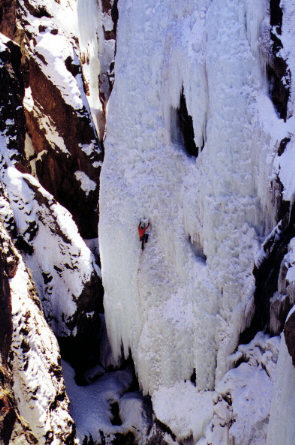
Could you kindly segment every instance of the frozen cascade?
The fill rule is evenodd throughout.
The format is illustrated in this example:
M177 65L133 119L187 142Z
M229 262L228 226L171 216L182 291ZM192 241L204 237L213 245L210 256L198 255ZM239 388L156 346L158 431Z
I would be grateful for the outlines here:
M213 389L215 383L229 368L228 356L236 347L239 335L245 326L251 309L254 285L253 265L265 227L272 225L268 186L274 152L268 121L277 126L278 119L266 91L265 66L258 44L258 37L267 15L265 2L244 1L232 0L173 2L163 1L156 7L153 0L119 3L119 15L114 87L108 107L108 129L105 145L105 159L101 174L100 219L99 231L107 326L114 354L118 358L123 344L125 356L131 350L140 383L146 393L151 393L163 386L170 386L190 377L195 367L197 389ZM203 148L196 159L187 155L181 142L172 141L173 111L178 108L183 87L188 113L192 116L196 145ZM151 223L149 242L141 253L137 232L138 219L148 217ZM264 115L259 115L263 103Z
M88 81L89 89L89 95L88 100L95 125L99 135L102 128L102 108L99 100L98 77L101 69L100 62L98 55L99 51L99 37L97 34L99 14L98 4L96 0L79 0L77 3L78 21L79 37L79 42L82 54L82 58L86 58L86 64L83 69L84 77Z
M109 91L109 81L108 76L111 64L114 58L115 46L115 39L106 39L104 33L113 29L114 24L110 15L104 12L102 2L102 0L78 0L77 5L79 40L84 77L86 84L89 105L99 138L103 139L105 123L105 106L104 101L108 99ZM105 97L102 100L101 91ZM110 1L110 5L114 2Z

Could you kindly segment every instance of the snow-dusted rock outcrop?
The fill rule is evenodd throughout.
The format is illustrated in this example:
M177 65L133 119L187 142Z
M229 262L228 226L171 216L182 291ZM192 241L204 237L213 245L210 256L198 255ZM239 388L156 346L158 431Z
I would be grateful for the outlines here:
M77 21L75 5L66 0L60 2L41 0L37 2L21 1L15 3L10 0L10 11L15 20L14 39L20 44L22 55L22 68L26 90L24 105L26 120L26 155L30 163L30 170L47 190L52 193L59 202L70 210L83 237L92 238L97 237L97 218L98 184L102 156L102 148L98 141L85 93L77 42ZM10 37L12 33L4 29Z
M56 334L61 337L70 335L75 336L85 329L85 324L91 324L91 319L95 316L95 321L99 326L98 310L101 305L102 294L98 275L100 271L96 265L94 257L80 236L69 212L65 209L30 175L17 170L18 163L14 162L22 158L20 153L14 148L15 144L10 147L10 141L20 143L24 141L24 127L19 127L16 120L9 119L9 127L5 126L1 140L1 164L0 178L5 190L5 195L8 200L2 199L2 213L5 220L11 223L12 213L15 221L14 227L17 246L23 251L26 262L30 269L37 286L38 292L47 318ZM1 118L4 123L8 111L3 99ZM8 98L12 93L14 85L7 82L8 88ZM4 73L7 67L3 66Z
M26 263L29 267L35 280L47 319L57 335L61 337L78 334L81 321L84 317L86 321L94 316L101 304L100 284L98 275L99 271L91 252L81 238L69 212L58 204L51 195L42 188L35 178L27 174L22 174L14 167L10 166L2 174L2 179L13 213L16 222L17 236L17 245L23 250Z
M3 226L3 223L0 219L0 239L1 243L0 254L0 303L1 307L0 322L0 400L1 407L0 416L0 437L1 443L8 443L9 440L21 443L37 444L37 437L33 434L29 424L21 417L15 400L15 396L12 388L13 384L13 374L8 364L8 359L11 352L11 345L13 329L12 314L12 305L10 283L9 281L15 276L19 261L19 257L16 256L9 237Z
M75 430L73 422L69 413L69 404L62 376L59 348L55 336L46 323L34 286L21 258L15 276L10 282L13 331L11 349L12 353L9 361L13 375L13 389L20 414L30 423L32 430L37 437L40 444L50 441L58 443L74 443Z
M89 360L95 363L99 360L100 322L99 312L102 304L102 290L99 276L100 272L93 255L81 237L70 213L55 200L40 184L37 179L23 172L26 168L26 162L21 150L24 145L25 126L23 110L21 104L23 93L20 68L20 52L16 44L3 37L1 44L2 65L0 67L2 77L6 79L6 90L0 98L0 118L2 125L0 139L0 204L1 216L16 245L22 252L24 261L30 270L36 285L46 319L58 338L65 355L75 368L78 376L87 365ZM14 51L18 56L14 67L11 61Z
M49 443L63 443L74 444L75 431L73 422L69 413L69 402L66 394L62 376L61 364L57 340L45 320L33 281L20 255L13 246L8 234L0 221L1 256L1 292L1 327L1 399L7 415L3 416L4 410L1 411L2 423L1 433L5 443L36 443L42 444Z
M6 280L4 285L8 296L3 299L3 317L1 341L4 345L5 357L9 357L8 383L3 386L3 391L10 388L15 404L9 412L14 416L16 432L10 428L3 415L1 433L14 435L15 444L22 440L23 434L27 434L29 444L32 436L33 443L74 443L75 431L74 424L69 413L69 403L63 381L59 348L56 337L48 325L47 320L60 341L64 355L75 367L77 378L83 378L83 371L90 360L96 363L99 359L100 315L102 291L99 278L100 272L93 255L82 239L69 212L56 201L40 184L37 179L26 172L27 164L24 156L25 124L22 102L24 91L21 67L21 53L18 45L1 35L0 50L0 76L5 82L5 90L1 89L0 102L0 211L1 219L12 238L4 230L5 242L1 242L1 249L5 249L5 243L10 246L12 253L6 262L10 283ZM22 258L12 245L12 240L22 253ZM1 255L1 268L4 260ZM9 409L10 398L6 403Z

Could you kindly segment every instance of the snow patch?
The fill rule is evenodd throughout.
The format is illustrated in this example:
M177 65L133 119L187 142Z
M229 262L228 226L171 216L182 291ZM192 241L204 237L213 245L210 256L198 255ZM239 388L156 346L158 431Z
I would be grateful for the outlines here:
M178 439L181 440L193 436L194 441L197 441L203 434L207 426L213 415L213 400L215 393L211 391L203 392L198 392L195 387L189 382L182 382L168 388L163 387L154 392L152 399L154 411L157 418L163 423L169 426Z
M99 377L90 385L81 387L76 384L74 378L74 371L67 362L63 361L63 366L64 376L66 383L67 392L71 401L71 413L75 421L77 429L77 436L82 442L85 436L88 437L91 435L94 441L101 442L105 436L108 443L112 443L111 439L116 433L125 434L132 431L140 443L148 429L148 425L143 408L143 402L139 393L130 393L124 394L132 382L132 373L128 369L119 371L109 372ZM122 422L121 426L112 424L113 415L111 411L111 405L118 402L119 408L119 414Z
M82 171L76 171L74 174L76 179L80 182L81 186L81 189L85 192L86 196L88 196L90 192L95 190L97 186L97 184L93 181Z

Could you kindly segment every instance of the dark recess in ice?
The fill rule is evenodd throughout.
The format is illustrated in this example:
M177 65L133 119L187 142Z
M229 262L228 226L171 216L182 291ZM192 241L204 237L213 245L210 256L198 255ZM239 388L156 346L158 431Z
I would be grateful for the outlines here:
M199 151L203 149L204 143L201 148L196 146L194 138L193 119L188 113L185 96L183 88L182 88L179 105L178 109L171 107L170 114L170 123L171 141L182 146L185 152L190 156L198 157Z
M193 122L192 118L188 113L184 91L182 87L179 108L177 109L178 119L178 124L182 135L184 146L188 154L197 157L200 149L196 146L194 139L194 135Z

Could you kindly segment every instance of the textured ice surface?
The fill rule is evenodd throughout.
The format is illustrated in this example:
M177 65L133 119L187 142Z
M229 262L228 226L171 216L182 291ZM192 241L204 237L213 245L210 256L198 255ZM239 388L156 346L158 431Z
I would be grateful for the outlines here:
M99 231L107 326L115 356L120 356L122 340L126 356L130 346L143 391L152 393L163 385L168 387L189 378L195 367L197 389L214 389L214 384L229 368L228 356L236 347L239 335L245 326L254 288L253 267L261 236L272 223L268 187L275 147L268 143L270 130L266 120L269 115L278 120L266 91L265 68L260 58L257 41L261 25L267 13L264 1L257 10L255 2L241 1L162 2L156 7L153 1L120 4L115 72L116 80L109 104L105 157L101 179ZM174 138L178 123L176 110L179 106L182 87L185 96L188 112L192 117L196 144L201 150L197 158L187 155L182 139ZM143 253L138 240L137 227L140 218L150 218L151 225L149 240ZM260 116L261 101L266 104L266 115Z
M294 391L295 379L295 369L292 363L292 359L288 352L283 333L281 336L281 342L274 386L274 391L271 404L270 417L266 445L291 445L294 443L295 431L294 417L295 399Z
M96 128L101 140L104 134L105 121L104 110L104 101L108 99L109 91L109 86L108 73L110 69L110 65L115 57L115 41L113 38L109 39L105 38L105 31L112 30L114 24L109 14L103 12L102 2L95 0L78 0L77 6L79 37L79 42L81 50L83 73L88 89L88 100ZM100 92L106 93L106 97L102 99ZM113 3L109 1L109 6Z

